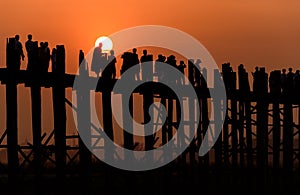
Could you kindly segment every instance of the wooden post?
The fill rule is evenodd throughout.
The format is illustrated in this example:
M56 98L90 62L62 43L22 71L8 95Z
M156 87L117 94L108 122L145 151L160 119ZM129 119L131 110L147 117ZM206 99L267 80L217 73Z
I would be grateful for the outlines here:
M168 111L167 118L168 126L167 130L168 140L169 141L172 139L173 135L173 98L169 96L168 99L168 109L167 113Z
M150 105L153 104L153 94L150 92L148 92L149 88L146 93L146 90L145 93L143 95L143 110L144 120L145 124L149 122L150 118L149 114L151 114L148 112L151 112L153 117L153 110L149 110ZM145 150L152 150L154 145L154 135L147 135L149 136L145 136ZM150 131L154 132L153 131L153 124L152 124L147 127L150 129L145 130L149 132ZM154 120L153 118L152 120Z
M237 101L236 96L237 98L236 81L236 74L234 71L233 76L233 82L232 87L234 87L232 92L231 103L230 101L231 109L231 117L232 121L231 126L232 146L232 164L233 168L237 168L237 167L238 161L237 163L238 157L237 158L238 149L237 151L238 143L238 137L237 132L238 128L237 113Z
M213 101L214 115L213 115L215 123L214 121L214 123L215 131L221 129L222 127L220 123L221 119L222 112L221 103L222 105L222 100L220 97L216 96L212 101ZM215 147L215 161L217 169L219 170L221 169L222 161L222 136L219 136L216 138L214 134L214 139L217 139L215 144L214 149ZM217 69L215 70L214 71L214 90L218 91L221 86L222 82L223 82L219 75L220 75L219 70Z
M260 85L258 89L257 89L256 99L257 103L256 108L257 106L257 146L256 144L257 150L257 158L258 176L257 174L258 179L257 182L259 187L263 187L265 185L266 179L267 170L268 162L268 98L268 76L263 70L259 70L258 76L256 82L260 83ZM257 95L258 93L259 95L258 97Z
M196 150L196 139L198 139L198 127L195 126L195 114L199 115L198 114L200 113L199 106L197 109L195 103L195 99L191 99L191 97L188 97L189 109L189 129L190 135L188 136L192 136L194 137L192 141L190 144L189 148L190 160L190 165L192 169L193 170L194 170L196 162L195 155L197 151ZM197 135L194 134L195 128L197 128ZM181 111L181 114L184 114L184 111ZM194 135L195 136L197 137L195 139ZM181 138L183 141L185 140ZM198 111L198 112L195 111L199 110ZM194 172L195 171L191 172L194 173ZM181 122L183 122L182 120ZM184 117L183 118L184 120ZM200 139L201 141L201 138Z
M300 148L300 100L298 100L298 133L299 131L298 136L298 148ZM298 161L298 170L300 173L300 158Z
M32 124L33 138L33 142L34 158L33 163L36 174L40 175L41 167L41 113L41 93L40 80L36 74L32 79L33 79L33 83L31 87L31 96L32 116Z
M253 166L253 147L252 134L251 113L251 101L250 99L246 99L245 104L245 109L246 127L246 134L247 156L247 165L250 170Z
M79 154L80 158L79 167L79 173L82 185L83 185L81 191L87 193L89 187L88 187L90 179L91 167L91 153L85 144L91 146L91 125L90 102L90 89L86 86L80 86L76 89L77 101L77 111L78 131L86 131L85 136L86 136L85 143L84 143L80 136L79 138ZM80 51L79 58L79 77L84 83L88 78L88 71L87 64L85 60L83 51Z
M167 143L167 123L166 120L162 127L162 143L163 145ZM162 93L161 96L161 103L166 109L166 98Z
M34 52L31 57L30 64L28 62L27 72L29 73L28 75L31 79L30 84L31 96L32 118L32 127L33 143L33 147L34 155L33 164L34 170L38 177L37 178L37 179L39 183L42 165L41 160L42 162L41 145L42 137L41 116L42 115L41 108L41 79L42 77L40 71L36 68L41 64L38 64L38 44L39 43L35 42L33 52Z
M195 80L194 75L194 69L195 69L194 65L194 61L193 59L189 59L188 62L188 77L189 81L193 86L194 84L194 78Z
M104 131L110 140L110 141L114 141L113 126L112 117L111 98L111 89L108 87L104 87L103 91L102 92L102 98L103 116L103 125ZM104 143L105 153L105 159L108 159L113 160L114 151L111 151L111 148L106 146L108 146L108 144ZM103 80L103 84L105 84L105 86L109 86L111 85L107 82L112 82L112 80L108 79L107 80Z
M279 167L280 159L280 139L281 135L280 130L280 116L279 101L275 100L274 99L273 106L273 143L273 167L275 171L278 171Z
M57 54L56 58L57 64L57 68L54 73L54 79L55 77L54 85L52 89L53 106L54 120L55 142L55 149L56 169L56 173L58 178L58 182L62 185L62 181L65 176L66 154L66 118L65 95L65 85L64 81L65 67L65 50L63 45L57 45Z
M133 122L130 118L129 116L126 116L124 111L127 109L129 109L130 113L133 114L133 97L132 94L128 102L125 101L123 95L122 98L122 104L123 118L123 126L126 126L132 129L133 127ZM124 148L128 149L133 150L134 142L133 138L133 134L126 132L128 131L123 130L124 136ZM126 125L124 125L125 124L126 122Z
M280 125L280 111L279 106L281 94L281 76L281 71L279 70L275 70L270 73L269 83L271 102L272 100L273 118L273 128L272 132L273 138L272 136L273 144L273 167L275 174L278 174L279 170L280 158L280 145L281 135L280 130L281 132ZM278 178L278 175L275 177Z
M227 108L225 112L224 125L223 123L222 137L224 157L224 162L225 166L229 165L229 136L228 125L229 121L228 121L229 119L228 114L228 110ZM224 100L227 101L227 106L228 104L228 100Z
M8 170L8 177L9 183L12 187L11 190L16 190L16 184L17 186L16 180L17 180L19 160L18 159L18 117L17 110L18 112L17 105L17 78L18 72L16 68L15 69L16 64L14 64L15 60L14 49L14 38L10 38L7 42L7 47L6 45L7 53L7 59L6 57L7 65L7 72L6 95L6 116L7 136L7 140Z
M209 123L208 106L208 101L207 97L205 97L201 100L202 114L202 120L201 118L202 124L202 133L203 139L207 139L209 138L205 138L205 134L210 130L208 129ZM204 164L205 168L208 168L209 166L209 153L208 153L203 157L204 159ZM203 142L209 143L208 139Z
M292 103L288 101L284 104L283 124L283 167L286 173L290 173L292 171L293 167L293 116Z

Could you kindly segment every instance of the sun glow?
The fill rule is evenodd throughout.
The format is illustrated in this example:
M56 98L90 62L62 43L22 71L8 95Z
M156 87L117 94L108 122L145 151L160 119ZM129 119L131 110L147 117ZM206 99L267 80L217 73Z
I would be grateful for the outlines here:
M112 41L109 37L105 36L102 36L98 38L95 43L95 47L98 47L101 42L102 44L102 50L105 52L107 52L113 49L113 45Z

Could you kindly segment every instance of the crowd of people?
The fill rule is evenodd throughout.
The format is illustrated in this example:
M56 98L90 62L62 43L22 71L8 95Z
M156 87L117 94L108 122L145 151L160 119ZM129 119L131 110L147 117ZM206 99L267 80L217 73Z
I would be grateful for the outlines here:
M132 48L132 52L125 52L121 55L122 63L120 71L121 75L131 68L135 66L134 71L134 80L139 81L141 80L146 81L152 81L155 74L158 78L158 80L166 79L168 73L166 73L162 67L157 64L162 63L166 63L176 68L184 75L184 69L186 68L186 64L182 60L177 66L177 61L175 56L171 55L167 57L161 54L159 54L153 65L153 55L149 54L145 48L142 52L144 54L139 58L136 48ZM103 52L102 52L101 46L94 48L91 70L95 72L97 76L109 78L115 78L116 72L116 66L115 68L116 60L113 50L110 51L110 56ZM105 63L108 66L104 67Z
M39 72L48 72L50 61L51 59L53 64L55 67L56 55L56 51L55 47L52 51L52 55L49 48L48 42L40 42L40 44L38 47L38 42L32 40L33 36L29 33L27 36L28 39L25 43L25 48L27 53L27 57L28 61L27 68L28 71ZM19 41L20 37L19 35L15 35L15 45L14 52L18 69L20 69L21 61L21 60L24 61L25 56L22 43Z
M134 80L153 81L153 76L156 75L159 81L168 79L168 80L172 79L169 74L159 63L165 63L177 69L182 73L182 77L175 79L177 83L184 84L184 69L187 67L184 61L180 61L178 65L175 55L170 55L167 57L161 54L158 55L155 61L153 59L153 55L149 54L145 48L142 52L144 54L139 58L136 48L132 48L132 52L124 52L121 56L122 60L123 60L120 72L121 75L130 68L136 65L135 69ZM254 72L252 72L253 80L253 92L256 94L268 92L268 85L272 94L275 90L275 93L289 96L293 96L293 93L297 93L300 89L300 70L293 71L292 67L287 70L284 68L280 71L275 71L271 72L270 76L265 72L265 68L256 67ZM44 73L48 72L50 60L52 63L52 70L56 68L56 48L53 48L51 53L47 42L40 42L39 47L37 41L33 41L32 35L28 34L26 43L25 44L28 60L27 71L35 71ZM102 45L100 42L99 46L95 47L92 60L91 71L95 72L97 76L109 79L116 79L116 65L117 61L113 50L110 50L108 54L102 51ZM229 63L224 63L222 66L222 74L227 90L235 87L232 81L237 79L232 76L233 70ZM20 68L21 60L24 61L25 55L23 51L23 47L19 35L15 35L14 50L14 54L17 61L17 67ZM242 64L239 68L240 77L245 74L245 70ZM194 66L200 66L201 61L199 60L193 62ZM194 80L195 80L202 75L194 73Z

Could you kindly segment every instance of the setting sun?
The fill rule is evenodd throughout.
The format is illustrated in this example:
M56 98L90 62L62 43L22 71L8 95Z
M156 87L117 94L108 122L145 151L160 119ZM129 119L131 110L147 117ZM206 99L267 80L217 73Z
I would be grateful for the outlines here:
M110 50L112 50L113 46L112 40L108 37L106 36L102 36L98 38L95 43L95 47L99 46L100 43L102 43L102 49L105 53L106 50L106 52Z

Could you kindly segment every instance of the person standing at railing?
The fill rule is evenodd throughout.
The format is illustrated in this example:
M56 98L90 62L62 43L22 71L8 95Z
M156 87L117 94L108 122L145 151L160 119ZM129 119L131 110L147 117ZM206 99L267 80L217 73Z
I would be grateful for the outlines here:
M19 71L21 63L21 58L22 60L23 61L24 61L25 55L24 55L22 43L19 41L20 37L19 35L15 35L15 47L14 47L16 58L15 57L16 61L17 68Z

